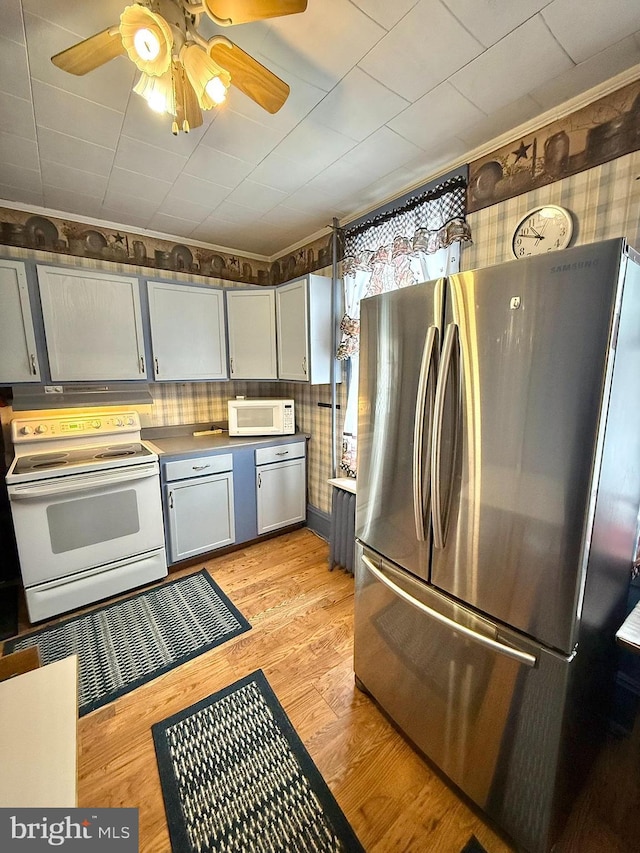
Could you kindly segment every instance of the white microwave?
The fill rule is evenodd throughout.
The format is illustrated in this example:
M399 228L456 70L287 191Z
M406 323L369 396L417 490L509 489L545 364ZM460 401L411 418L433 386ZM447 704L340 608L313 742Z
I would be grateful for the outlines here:
M230 399L228 403L228 428L229 436L261 436L293 434L295 430L295 412L293 399Z

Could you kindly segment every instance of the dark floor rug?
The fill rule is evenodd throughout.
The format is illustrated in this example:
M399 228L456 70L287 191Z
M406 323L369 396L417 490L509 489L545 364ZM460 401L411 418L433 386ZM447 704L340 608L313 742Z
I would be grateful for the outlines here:
M173 853L255 852L313 853L365 853L361 845L285 713L262 671L258 670L181 712L152 727Z
M480 843L475 836L472 836L462 850L461 853L488 853L485 849Z
M12 636L16 634L18 630L18 584L0 584L0 641Z
M181 664L250 629L250 625L204 569L199 572L161 585L131 597L6 642L4 646L4 654L34 645L38 646L42 663L47 664L73 654L79 655L79 715L84 715L108 703Z

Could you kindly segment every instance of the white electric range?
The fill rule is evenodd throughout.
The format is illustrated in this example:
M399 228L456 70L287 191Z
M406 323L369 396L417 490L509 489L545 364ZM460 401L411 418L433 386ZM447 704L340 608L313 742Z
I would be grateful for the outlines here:
M14 419L10 426L15 455L6 478L29 617L32 623L161 578L167 574L157 453L140 439L140 420L137 412Z

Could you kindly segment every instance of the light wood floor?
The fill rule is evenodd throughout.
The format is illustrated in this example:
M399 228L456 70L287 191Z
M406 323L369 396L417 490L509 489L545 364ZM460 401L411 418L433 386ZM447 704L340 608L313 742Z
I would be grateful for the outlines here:
M515 850L440 778L408 744L372 702L355 688L352 665L353 605L353 579L338 569L327 571L327 544L305 528L172 573L169 580L205 567L253 626L251 631L179 667L79 721L79 805L97 807L139 807L142 853L168 853L170 848L150 726L259 668L263 670L311 755L368 853L458 853L474 833L489 853L511 853ZM640 805L635 788L623 795L622 783L640 766L640 736L615 746L600 769L614 784L590 790L579 800L558 851L562 853L627 853L640 849Z

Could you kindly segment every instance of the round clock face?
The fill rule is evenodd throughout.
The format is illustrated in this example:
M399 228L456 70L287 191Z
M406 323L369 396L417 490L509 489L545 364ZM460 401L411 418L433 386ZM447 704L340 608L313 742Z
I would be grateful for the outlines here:
M534 208L525 215L515 228L512 240L512 250L515 258L522 258L547 253L545 252L566 248L569 244L572 236L573 224L571 214L567 209L554 205L547 205Z

